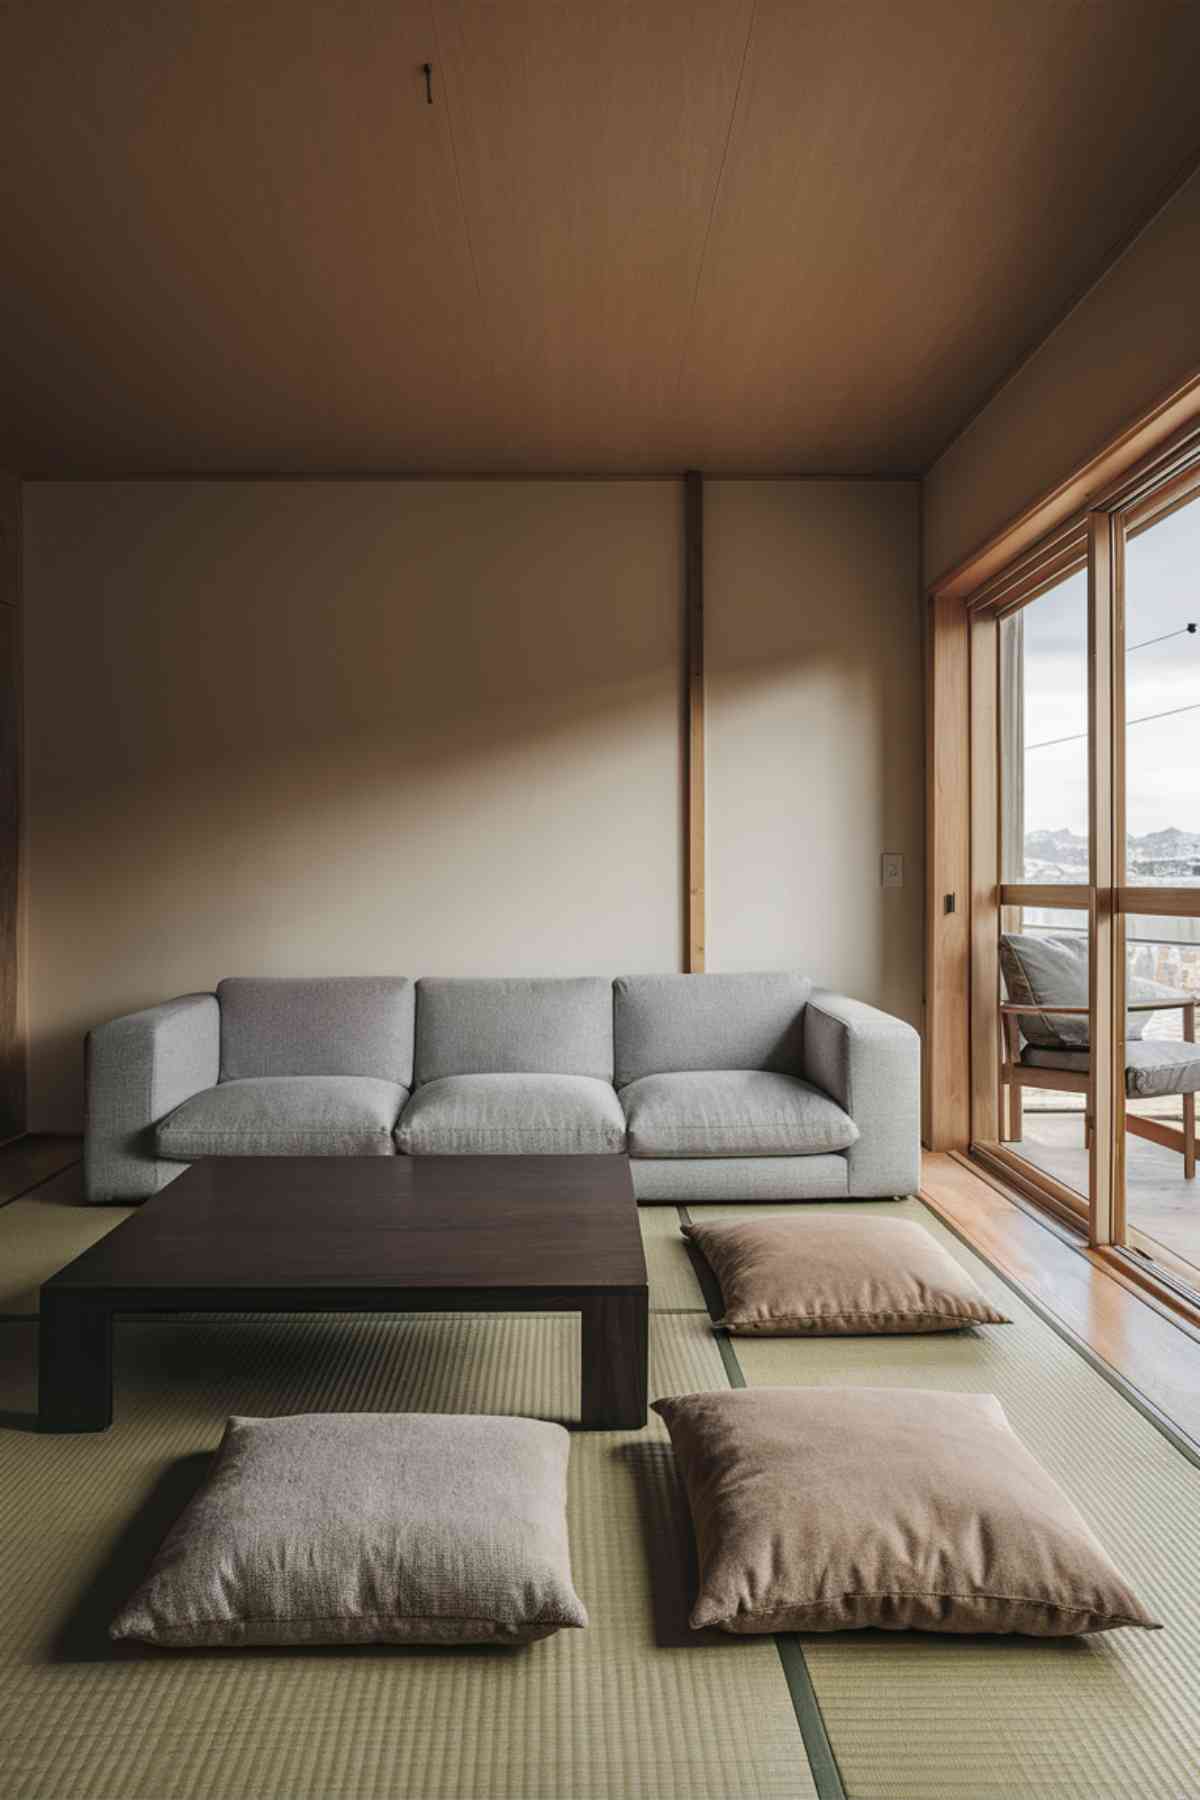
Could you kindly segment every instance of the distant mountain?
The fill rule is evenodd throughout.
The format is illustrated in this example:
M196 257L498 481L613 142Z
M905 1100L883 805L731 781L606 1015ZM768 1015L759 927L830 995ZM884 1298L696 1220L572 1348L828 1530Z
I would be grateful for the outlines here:
M1185 832L1174 826L1140 836L1130 834L1127 840L1129 849L1138 860L1200 857L1200 833ZM1085 836L1064 827L1055 829L1040 829L1025 834L1025 853L1027 859L1071 862L1086 861L1088 844Z
M1177 828L1171 827L1157 832L1146 834L1140 838L1130 835L1128 841L1131 850L1135 850L1139 858L1180 858L1200 856L1200 835L1181 831Z
M1086 837L1075 833L1066 827L1053 830L1038 830L1025 834L1025 854L1026 860L1073 864L1087 861L1088 842Z
M1127 867L1130 880L1155 885L1171 884L1191 886L1200 881L1200 835L1172 827L1140 836L1127 836ZM1028 832L1025 840L1023 879L1028 882L1087 882L1088 846L1086 837L1065 827Z

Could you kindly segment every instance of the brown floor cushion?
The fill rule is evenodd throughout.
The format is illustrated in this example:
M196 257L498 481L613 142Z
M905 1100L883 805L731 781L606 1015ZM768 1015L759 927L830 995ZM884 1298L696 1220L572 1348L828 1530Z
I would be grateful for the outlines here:
M721 1321L731 1332L760 1335L914 1333L949 1330L980 1323L1009 1323L926 1228L911 1220L807 1212L801 1217L761 1217L725 1222L683 1225L683 1234L701 1251L719 1283L725 1311Z
M668 1427L689 1500L699 1555L700 1585L690 1624L742 1634L867 1628L1045 1636L1076 1635L1125 1625L1156 1628L1066 1495L1012 1432L998 1400L987 1394L856 1388L763 1388L687 1395L654 1403Z
M572 1584L565 1510L569 1436L562 1427L529 1419L415 1414L311 1414L273 1419L230 1418L209 1479L172 1528L141 1586L112 1622L111 1636L173 1647L377 1643L525 1643L588 1620Z

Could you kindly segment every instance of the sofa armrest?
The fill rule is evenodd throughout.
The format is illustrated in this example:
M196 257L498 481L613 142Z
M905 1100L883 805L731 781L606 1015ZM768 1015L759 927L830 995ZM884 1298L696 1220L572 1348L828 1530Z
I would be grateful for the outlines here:
M850 1113L862 1136L847 1152L849 1195L856 1197L899 1196L917 1191L920 1178L920 1039L911 1025L866 1004L822 990L815 990L805 1009L804 1038L805 1075Z
M192 994L107 1022L88 1033L85 1050L86 1088L84 1155L85 1194L90 1202L143 1199L159 1191L187 1165L158 1158L152 1137L155 1124L189 1097L216 1084L219 1077L219 1006L214 994Z

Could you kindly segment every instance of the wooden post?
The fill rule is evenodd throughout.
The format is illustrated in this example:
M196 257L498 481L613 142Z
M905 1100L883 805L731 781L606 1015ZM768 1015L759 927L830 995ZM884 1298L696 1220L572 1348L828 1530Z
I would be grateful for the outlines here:
M685 972L704 972L706 965L706 769L703 573L703 478L699 472L689 470L684 477L685 566L685 634L687 763L686 768L686 868L687 890Z
M927 678L927 952L924 1078L924 1142L930 1150L966 1149L970 1136L971 1047L970 1043L971 909L970 808L970 668L968 615L961 599L934 594L930 599Z
M22 973L21 813L20 802L21 631L20 484L14 477L0 476L0 1142L21 1135L26 1131L26 1065Z
M1091 905L1089 975L1089 1187L1090 1241L1102 1247L1123 1241L1121 1162L1124 1146L1124 933L1114 907L1117 871L1114 835L1118 783L1114 779L1115 742L1112 706L1114 672L1123 668L1123 654L1114 642L1120 623L1115 603L1111 521L1106 513L1090 513L1088 520L1089 630L1089 816Z

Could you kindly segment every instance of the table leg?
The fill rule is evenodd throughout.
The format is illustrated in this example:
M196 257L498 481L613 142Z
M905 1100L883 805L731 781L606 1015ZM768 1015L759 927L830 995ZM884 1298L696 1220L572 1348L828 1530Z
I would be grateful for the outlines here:
M104 1431L112 1422L112 1313L106 1306L70 1293L44 1289L41 1296L39 1338L39 1429L49 1432Z
M599 1297L585 1301L582 1307L581 1382L581 1423L586 1427L603 1429L640 1428L646 1424L648 1388L648 1292L644 1289L639 1292Z

